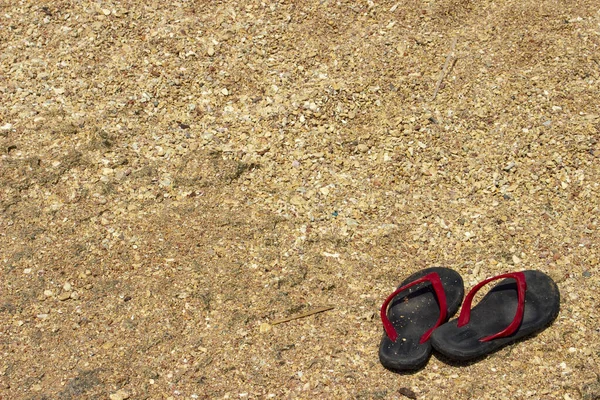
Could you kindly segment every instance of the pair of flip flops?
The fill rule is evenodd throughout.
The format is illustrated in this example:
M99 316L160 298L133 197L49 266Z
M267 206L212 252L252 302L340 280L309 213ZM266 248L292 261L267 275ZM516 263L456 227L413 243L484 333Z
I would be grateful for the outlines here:
M464 293L463 280L458 273L448 268L434 267L417 272L408 278L386 299L381 308L381 317L385 331L380 346L379 355L381 363L390 370L412 370L420 368L426 363L434 349L451 360L458 361L467 361L479 358L491 353L508 344L544 329L558 316L560 297L556 283L545 273L531 270L500 275L480 282L467 294L458 318L447 322L459 309ZM500 279L504 279L488 292L478 304L472 308L473 297L484 285Z

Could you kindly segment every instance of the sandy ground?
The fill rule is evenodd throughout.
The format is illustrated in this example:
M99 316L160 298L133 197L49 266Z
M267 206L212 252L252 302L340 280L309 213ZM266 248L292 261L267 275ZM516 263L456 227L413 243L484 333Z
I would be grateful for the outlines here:
M596 0L568 1L362 1L41 1L0 0L0 399L244 399L251 398L358 399L600 399L599 243L600 185L600 6ZM419 269L440 264L462 273L467 289L486 277L515 270L538 269L553 277L561 290L561 312L555 323L540 334L468 365L454 365L435 354L425 368L409 375L385 371L376 357L383 329L377 315L381 302L400 281ZM328 305L334 309L273 325Z

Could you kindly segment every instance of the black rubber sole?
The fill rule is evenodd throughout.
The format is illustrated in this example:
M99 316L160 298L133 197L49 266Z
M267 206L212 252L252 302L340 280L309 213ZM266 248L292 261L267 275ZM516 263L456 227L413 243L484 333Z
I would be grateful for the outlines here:
M511 335L482 343L480 339L501 331L509 325L514 319L518 304L517 285L514 279L506 279L501 281L487 293L481 301L472 309L469 323L461 327L457 327L458 318L453 320L441 326L433 332L430 341L436 351L454 361L466 361L480 358L522 338L543 330L555 320L559 312L560 302L560 295L556 283L547 275L539 271L524 271L527 285L523 318L518 330Z
M432 352L431 339L421 345L419 342L422 335L428 330L435 325L440 315L439 303L430 282L423 282L398 294L389 305L387 315L399 336L395 343L384 333L379 347L379 359L383 366L393 371L403 371L419 369L426 364ZM447 319L455 314L461 304L464 293L464 287L462 278L458 273L450 269L441 267L432 267L413 274L397 287L402 287L432 272L436 272L442 282L447 302Z

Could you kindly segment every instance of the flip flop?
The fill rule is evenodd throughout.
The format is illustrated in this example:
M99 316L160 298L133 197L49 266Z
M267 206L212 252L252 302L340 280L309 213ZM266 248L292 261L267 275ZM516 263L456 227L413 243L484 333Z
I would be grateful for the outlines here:
M560 303L560 295L556 283L543 272L530 270L500 275L483 281L476 285L467 295L458 318L443 325L434 332L431 338L432 345L438 352L455 361L465 361L475 359L491 353L512 342L544 329L551 324L558 315ZM474 296L485 284L503 278L509 278L502 281L486 294L480 302L471 310L471 304Z
M380 344L379 355L380 361L385 368L398 371L418 369L426 363L432 353L432 348L429 338L434 330L443 323L458 310L464 294L463 280L459 274L451 269L440 267L434 267L419 271L409 277L384 301L380 313L384 329L384 334Z

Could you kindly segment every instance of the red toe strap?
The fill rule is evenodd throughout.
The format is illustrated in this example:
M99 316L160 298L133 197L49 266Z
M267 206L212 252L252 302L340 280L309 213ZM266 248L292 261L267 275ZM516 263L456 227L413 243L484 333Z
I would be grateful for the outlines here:
M422 335L419 343L423 343L427 341L435 329L445 321L447 314L447 305L446 298L442 283L438 274L434 272L432 272L410 283L399 288L389 295L382 305L380 312L381 317L384 328L387 335L394 343L397 339L398 335L393 325L389 320L387 316L387 312L389 304L396 295L405 290L420 283L427 281L431 282L432 286L437 297L440 308L440 315L438 320L435 325Z
M514 278L517 283L518 304L516 313L514 318L510 325L503 330L495 334L480 339L480 342L486 342L494 339L508 336L514 333L519 327L522 321L525 303L525 294L527 286L525 276L523 272L515 272L499 275L485 280L476 285L466 296L459 316L457 326L461 327L465 325L470 321L471 305L474 296L483 286L492 281L504 278Z

